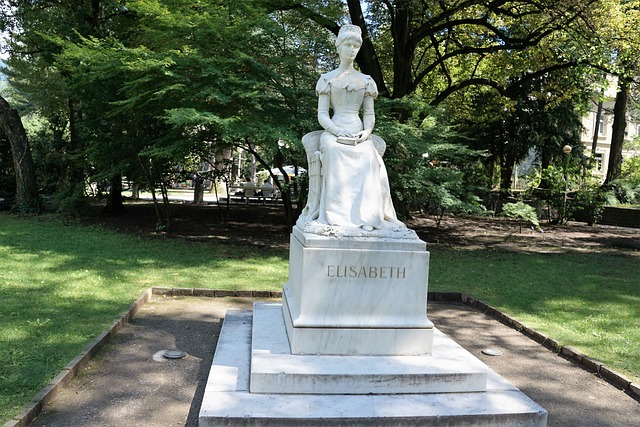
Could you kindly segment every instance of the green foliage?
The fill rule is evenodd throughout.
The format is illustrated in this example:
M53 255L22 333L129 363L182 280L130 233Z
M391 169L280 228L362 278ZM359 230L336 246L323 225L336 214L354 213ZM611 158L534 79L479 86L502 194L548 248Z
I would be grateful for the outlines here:
M637 202L638 197L640 194L640 187L636 187L632 181L623 179L616 179L609 184L608 189L611 191L618 203L623 204L632 204Z
M572 204L574 211L583 215L588 225L593 225L597 223L601 220L603 212L608 200L609 192L605 189L603 189L595 179L588 180L579 187L576 192Z
M619 203L640 204L640 156L636 156L624 160L622 164L621 173L620 177L611 183L611 187Z
M530 223L534 227L539 230L540 226L535 208L523 202L519 201L515 203L507 203L503 206L502 211L503 216L509 218L518 220L520 228L520 233L522 230L522 223Z
M381 100L377 122L377 131L387 142L387 150L384 156L396 207L400 216L409 217L411 211L423 210L434 216L438 224L445 213L483 213L483 208L479 196L486 188L478 172L480 163L486 154L482 151L471 149L464 144L464 140L442 116L442 112L427 105L416 97L407 97L400 100ZM411 116L402 121L397 120L398 111L411 111Z
M546 167L556 149L577 138L576 118L582 112L591 76L576 64L586 58L600 66L612 58L635 58L634 31L626 31L623 40L613 40L628 48L614 54L605 43L598 43L591 28L601 29L608 40L622 27L632 28L638 14L629 6L611 2L559 2L542 6L525 1L495 4L468 2L371 2L358 14L359 2L321 1L291 2L248 1L200 2L137 0L124 3L118 0L38 2L19 0L12 3L21 13L2 13L0 25L11 34L8 45L13 54L8 62L11 84L24 96L26 109L39 114L48 129L40 129L36 148L42 189L60 198L60 206L73 206L85 195L79 191L85 181L109 182L122 175L150 188L161 187L170 175L189 168L190 158L202 162L220 158L231 149L241 148L255 155L263 167L279 164L304 165L305 156L299 140L304 133L317 128L313 89L318 74L337 65L331 36L347 10L367 31L371 45L364 45L359 61L362 71L375 77L383 97L394 98L382 104L378 130L389 143L388 161L395 200L403 216L422 206L425 194L443 211L467 210L476 205L477 187L488 187L494 164L500 166L502 186L506 189L512 166L536 147ZM433 151L432 146L445 143L492 153L485 168L476 154L448 161L462 176L447 172L422 171L421 154ZM290 206L303 204L303 185L285 182ZM451 183L443 189L421 188L425 179ZM453 137L453 123L464 123L467 139ZM444 105L446 121L427 109L427 105ZM601 19L615 11L613 23ZM477 25L466 25L470 16Z
M422 199L422 210L433 216L438 227L445 213L458 214L483 214L485 211L480 197L475 193L476 187L469 185L466 181L466 177L464 171L451 167L427 167L422 170L423 174L423 185L420 190L420 194Z
M451 114L461 122L473 147L486 150L491 154L492 163L500 167L500 189L508 192L511 188L513 167L533 154L537 156L538 162L543 167L550 165L553 159L562 155L562 146L580 147L581 119L588 101L588 91L580 87L585 84L583 70L564 71L549 74L546 78L529 81L521 85L506 97L494 92L479 91L471 96L466 107L453 104Z
M640 186L640 156L634 156L634 157L627 159L622 163L621 172L621 178L631 183L636 186Z

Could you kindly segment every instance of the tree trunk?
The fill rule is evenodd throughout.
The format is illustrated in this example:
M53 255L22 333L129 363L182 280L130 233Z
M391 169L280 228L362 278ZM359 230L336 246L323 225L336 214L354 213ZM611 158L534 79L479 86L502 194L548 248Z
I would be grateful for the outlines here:
M594 131L592 139L591 156L595 157L600 130L600 122L602 114L603 105L603 101L599 99L596 115L594 126Z
M138 199L139 201L139 183L135 182L133 182L131 189L132 194L131 195L131 200L137 201Z
M626 123L626 113L629 94L629 81L620 77L619 88L614 106L614 116L612 130L611 147L606 178L603 186L606 186L619 177L621 172L622 156L622 150L624 142Z
M196 174L193 181L194 181L194 196L193 203L196 204L204 204L204 181L200 176Z
M359 26L362 30L363 43L356 59L358 65L363 73L370 75L376 83L379 93L387 98L389 94L375 48L370 38L360 2L359 0L347 0L347 3L352 23Z
M551 164L552 156L551 151L547 148L543 148L539 154L540 158L540 172L546 170ZM548 180L544 178L542 178L537 188L540 189L550 189L550 184Z
M501 164L500 171L500 187L501 191L507 193L511 192L512 178L515 162L513 156L507 155L505 161Z
M408 1L404 0L396 3L395 14L392 18L391 27L391 31L394 42L394 54L393 59L394 81L392 98L401 98L411 92L411 86L412 82L411 69L412 61L414 54L410 40L411 20L412 18L411 9Z
M15 208L22 212L39 211L39 206L38 193L35 169L27 136L20 117L17 111L11 107L7 101L0 95L0 131L4 132L11 145L16 183L16 191Z
M110 190L105 211L112 213L122 212L124 209L122 194L122 177L119 173L111 179L110 186Z
M69 116L69 131L70 141L74 159L70 161L70 167L69 174L73 188L83 189L85 184L84 162L83 157L81 154L84 149L84 145L79 130L79 126L82 120L82 110L79 102L72 100L68 100ZM83 195L83 193L77 195L80 199Z

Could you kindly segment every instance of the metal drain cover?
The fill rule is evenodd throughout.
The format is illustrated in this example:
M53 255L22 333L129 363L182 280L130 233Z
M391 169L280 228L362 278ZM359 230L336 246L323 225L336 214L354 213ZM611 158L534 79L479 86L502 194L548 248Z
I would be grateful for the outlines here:
M186 352L185 352L181 350L165 350L164 355L165 358L172 359L178 359L182 358L186 356Z
M502 351L501 351L497 349L490 348L486 348L481 351L483 354L491 356L498 356L502 355Z

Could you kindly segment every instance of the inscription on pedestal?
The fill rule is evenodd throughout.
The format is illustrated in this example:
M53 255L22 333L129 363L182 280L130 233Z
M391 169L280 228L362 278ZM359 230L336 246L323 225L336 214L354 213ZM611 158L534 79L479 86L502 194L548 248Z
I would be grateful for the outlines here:
M346 278L393 279L407 279L407 271L406 267L380 266L328 265L326 276L330 278Z

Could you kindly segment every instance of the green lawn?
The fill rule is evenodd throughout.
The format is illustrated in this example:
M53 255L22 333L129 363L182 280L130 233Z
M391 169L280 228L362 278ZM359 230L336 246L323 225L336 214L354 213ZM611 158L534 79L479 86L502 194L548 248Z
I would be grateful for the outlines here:
M288 255L286 251L253 250L243 247L135 237L90 227L66 226L61 221L45 217L22 219L0 213L0 362L0 425L10 418L59 372L77 354L95 337L104 330L149 286L188 287L205 287L219 289L279 290L287 277Z
M0 424L10 418L62 369L73 357L110 324L149 286L190 287L225 289L279 290L287 277L287 252L251 248L226 244L198 243L167 239L141 238L74 224L66 225L54 217L20 218L0 213L0 374ZM640 279L637 273L640 262L638 254L585 253L526 254L483 250L445 249L435 247L431 249L430 291L464 291L508 313L530 326L586 353L636 380L640 379Z
M569 345L598 360L639 382L640 376L640 254L570 252L547 254L532 254L507 252L460 250L431 250L430 291L461 291L476 297L509 314L528 326L556 339L563 345Z

